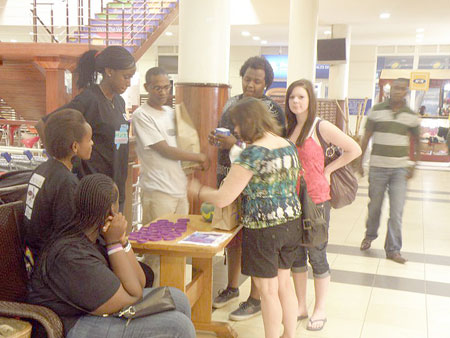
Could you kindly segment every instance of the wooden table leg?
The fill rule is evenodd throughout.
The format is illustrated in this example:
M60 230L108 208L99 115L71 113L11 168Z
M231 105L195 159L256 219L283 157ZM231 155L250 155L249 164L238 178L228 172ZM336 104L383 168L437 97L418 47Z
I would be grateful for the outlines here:
M201 271L204 275L203 292L195 304L192 308L192 313L191 317L195 327L198 330L215 332L218 337L237 337L237 333L233 330L229 324L224 322L211 322L212 310L212 257L208 258L192 258L192 265L193 271Z
M182 256L168 256L160 255L160 286L170 286L175 287L179 289L184 292L186 292L186 257Z

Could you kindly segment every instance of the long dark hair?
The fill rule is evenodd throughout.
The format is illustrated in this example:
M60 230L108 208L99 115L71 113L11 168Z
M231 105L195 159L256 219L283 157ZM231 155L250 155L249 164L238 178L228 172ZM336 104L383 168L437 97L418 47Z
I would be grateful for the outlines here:
M316 110L317 106L316 99L312 83L308 80L304 79L301 79L294 82L288 87L286 95L285 104L285 111L287 123L287 137L289 137L292 133L297 124L297 120L295 114L291 110L289 106L289 98L293 91L297 87L301 87L305 89L308 95L309 101L307 117L299 136L296 141L296 145L300 146L304 143L311 128L317 115Z
M262 101L252 97L245 97L230 108L230 117L234 125L240 127L240 136L244 141L252 143L262 137L265 132L271 132L278 135L281 135L281 128L275 119L269 111L267 105L262 102Z
M135 66L135 62L134 58L124 47L118 46L109 46L102 51L90 50L84 53L79 59L76 71L78 75L77 85L79 89L85 88L95 83L97 79L97 73L101 73L105 77L105 68L123 70L131 68Z
M50 248L56 252L63 248L75 238L79 238L88 231L97 228L99 234L104 224L105 220L111 211L111 207L118 200L118 191L116 186L111 178L103 174L92 174L82 178L75 191L75 206L76 210L73 220L66 225L58 225L62 227L60 231L53 234L51 238L45 246L39 260L41 264L41 270L44 276L47 275L47 266L51 267L54 262L47 259Z

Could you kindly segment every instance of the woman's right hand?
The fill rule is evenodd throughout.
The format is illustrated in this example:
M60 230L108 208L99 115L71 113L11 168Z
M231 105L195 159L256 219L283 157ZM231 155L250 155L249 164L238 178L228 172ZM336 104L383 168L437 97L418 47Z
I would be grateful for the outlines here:
M124 216L120 213L113 213L113 215L108 217L102 229L102 233L105 240L107 244L115 242L121 242L122 239L126 231L127 227L127 222Z

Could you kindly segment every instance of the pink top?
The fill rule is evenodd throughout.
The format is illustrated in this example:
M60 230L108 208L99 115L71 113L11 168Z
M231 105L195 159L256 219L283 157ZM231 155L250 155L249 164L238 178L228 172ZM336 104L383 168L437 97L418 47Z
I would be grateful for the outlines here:
M308 137L301 147L297 146L298 154L303 170L303 174L307 187L307 191L313 202L317 204L330 200L330 187L324 175L324 155L322 147L311 137Z

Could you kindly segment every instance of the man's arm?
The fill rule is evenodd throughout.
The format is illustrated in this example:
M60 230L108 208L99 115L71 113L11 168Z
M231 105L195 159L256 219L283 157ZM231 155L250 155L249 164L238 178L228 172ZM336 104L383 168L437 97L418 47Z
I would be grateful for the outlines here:
M368 144L373 134L373 131L371 130L366 129L361 142L361 152L359 164L358 171L362 176L364 176L363 161L364 156L367 149Z
M169 159L174 160L186 161L197 162L201 164L206 171L208 168L208 160L206 155L202 153L197 153L185 151L180 149L176 147L169 146L165 140L164 140L149 146L150 148L158 152L162 156Z

